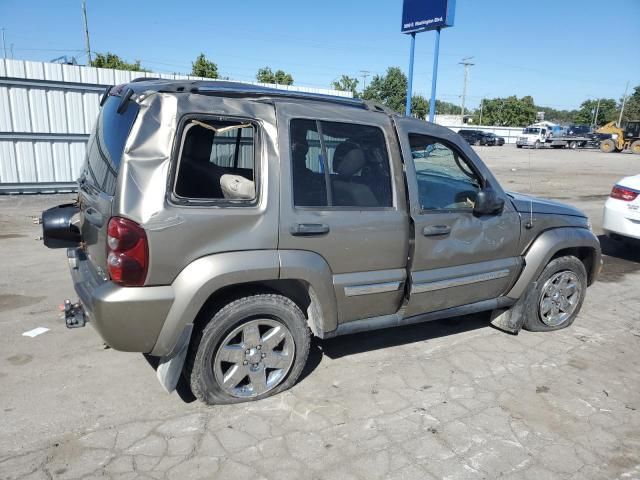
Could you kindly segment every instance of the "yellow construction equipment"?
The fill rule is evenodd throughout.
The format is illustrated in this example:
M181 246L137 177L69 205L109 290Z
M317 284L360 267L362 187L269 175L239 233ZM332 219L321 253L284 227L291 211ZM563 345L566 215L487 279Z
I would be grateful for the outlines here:
M605 153L620 152L626 149L630 149L633 153L640 154L640 121L628 121L624 130L617 126L616 122L611 122L597 129L595 133L611 134L611 138L603 140L600 144L600 150Z

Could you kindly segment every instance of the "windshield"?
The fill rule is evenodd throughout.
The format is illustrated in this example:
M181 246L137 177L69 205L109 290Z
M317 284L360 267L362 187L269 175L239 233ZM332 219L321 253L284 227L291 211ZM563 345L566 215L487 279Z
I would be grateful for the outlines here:
M538 128L525 128L523 131L524 134L538 134L540 131L540 129Z

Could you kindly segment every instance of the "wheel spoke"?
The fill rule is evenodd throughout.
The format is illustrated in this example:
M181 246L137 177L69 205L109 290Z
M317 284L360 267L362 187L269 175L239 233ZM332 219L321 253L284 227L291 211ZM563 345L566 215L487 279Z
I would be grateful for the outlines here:
M266 334L262 339L263 349L271 350L281 343L286 336L286 332L284 328L280 326L278 326L269 330Z
M570 302L565 297L561 297L560 300L560 308L563 312L570 313L572 308L572 306Z
M241 363L244 359L244 350L241 346L237 345L226 345L222 347L219 353L219 360L225 362L233 363L236 364Z
M546 298L542 301L541 310L541 314L544 315L548 314L551 309L552 309L553 303L550 298Z
M256 370L249 369L249 377L254 394L261 394L267 390L266 373L265 368L260 367Z
M224 376L223 381L223 386L227 388L233 388L237 386L247 375L247 367L240 365L235 365L230 368Z
M570 283L562 289L562 293L563 293L565 297L569 297L575 293L576 293L577 289L577 285L574 283Z
M242 332L242 340L246 347L254 347L260 344L261 340L259 331L257 323L250 323L243 327Z
M288 368L290 361L290 355L278 352L269 352L263 360L265 367L270 368L279 369Z

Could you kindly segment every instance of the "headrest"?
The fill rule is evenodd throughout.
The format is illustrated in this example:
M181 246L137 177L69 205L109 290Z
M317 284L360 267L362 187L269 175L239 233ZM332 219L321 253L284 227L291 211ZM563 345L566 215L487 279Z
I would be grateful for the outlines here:
M201 161L207 161L210 159L214 135L214 131L210 131L198 125L194 125L188 131L183 151L183 155Z
M343 143L337 147L334 155L333 166L334 171L340 175L345 176L352 176L359 172L363 168L366 163L366 159L363 151L355 143Z
M220 177L220 185L225 199L242 200L250 200L255 198L255 183L252 181L238 175L225 174Z

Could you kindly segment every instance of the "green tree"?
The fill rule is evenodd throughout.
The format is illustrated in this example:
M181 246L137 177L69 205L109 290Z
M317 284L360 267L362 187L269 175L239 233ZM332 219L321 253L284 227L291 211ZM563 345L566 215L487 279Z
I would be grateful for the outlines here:
M634 92L628 97L626 102L623 114L623 122L628 121L640 121L640 84L634 88ZM621 98L620 105L621 109L622 100Z
M532 96L527 96L520 98L513 96L504 98L485 99L483 106L483 124L488 125L518 127L522 127L530 124L534 122L536 117L536 109Z
M407 78L400 68L396 67L389 67L384 75L376 75L364 91L362 95L364 99L377 101L398 112L403 112L405 107L406 100Z
M578 112L577 110L558 110L551 107L540 106L536 106L536 112L544 112L545 116L544 117L545 120L561 124L568 124L575 123L575 117Z
M461 107L453 103L439 100L436 100L436 114L441 115L460 115L461 111Z
M270 67L265 67L258 70L256 77L257 81L263 83L268 83L284 85L291 85L295 82L291 74L287 73L280 69L274 73Z
M347 91L352 93L354 97L358 96L357 90L357 86L359 82L357 79L343 74L340 79L332 82L332 85L335 90L343 91Z
M140 60L135 60L134 63L129 63L112 53L108 52L104 54L97 53L91 63L91 66L100 68L104 68L133 71L146 72L150 70L142 68Z
M216 79L219 77L217 64L207 59L203 52L201 53L192 64L192 70L191 75L199 77L209 78Z
M583 102L574 117L574 122L580 124L591 125L593 121L597 109L598 115L595 124L600 126L612 121L617 121L619 112L616 101L610 98L600 99L600 104L598 109L598 100L587 100Z
M429 102L426 98L421 95L413 95L412 98L412 115L418 118L423 119L427 117L429 110Z

